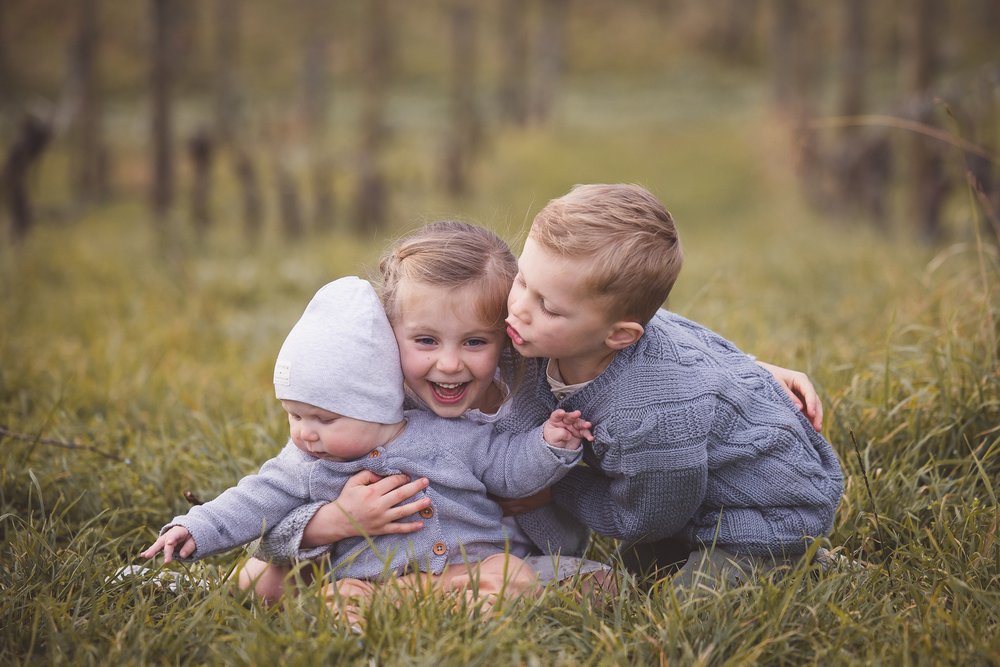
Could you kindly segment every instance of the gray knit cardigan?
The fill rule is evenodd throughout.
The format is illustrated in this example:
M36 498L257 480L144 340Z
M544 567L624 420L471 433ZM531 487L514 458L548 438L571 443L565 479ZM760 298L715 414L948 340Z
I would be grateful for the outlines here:
M192 508L188 514L175 518L161 530L161 534L174 525L184 525L195 538L197 549L190 559L198 559L252 541L297 507L318 507L337 498L349 477L365 468L383 476L399 473L430 479L430 486L408 502L425 495L432 499L430 516L409 518L424 521L424 528L412 534L345 539L335 545L331 570L335 576L371 579L413 567L438 574L447 563L478 560L504 551L505 543L499 507L486 497L488 492L502 497L518 497L532 494L561 478L580 459L580 450L568 451L546 445L540 426L523 435L498 434L491 426L462 419L443 419L424 411L406 411L407 427L399 437L374 451L370 456L350 462L335 462L314 458L289 443L278 456L265 463L257 474L251 475L206 504ZM316 554L330 552L327 547L316 550Z

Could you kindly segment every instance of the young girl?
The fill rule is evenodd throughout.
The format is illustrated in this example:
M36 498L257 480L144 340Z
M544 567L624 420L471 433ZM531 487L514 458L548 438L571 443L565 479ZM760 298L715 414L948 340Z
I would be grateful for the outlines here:
M377 283L398 344L408 399L416 406L444 417L493 423L509 410L508 397L517 387L519 361L506 335L507 298L518 268L515 256L505 242L486 228L458 222L435 222L399 240L381 259ZM350 481L335 502L302 506L283 519L263 538L258 554L272 563L252 557L240 573L240 588L254 586L257 593L270 602L280 597L290 567L278 563L323 556L334 542L361 534L378 535L420 531L421 521L399 522L423 509L418 503L401 504L427 485L426 479L409 480L402 476L382 478L362 472ZM600 586L608 571L607 565L579 559L587 545L579 540L581 524L567 512L550 505L503 520L510 539L510 554L527 559L543 582L583 574ZM818 402L811 384L800 374L765 365L783 383L799 394L802 404L814 409ZM547 533L543 538L532 528L533 516L540 512L557 514L556 520L539 521L539 525L566 527L560 534ZM536 544L521 527L523 523L538 539ZM519 507L531 508L530 502Z

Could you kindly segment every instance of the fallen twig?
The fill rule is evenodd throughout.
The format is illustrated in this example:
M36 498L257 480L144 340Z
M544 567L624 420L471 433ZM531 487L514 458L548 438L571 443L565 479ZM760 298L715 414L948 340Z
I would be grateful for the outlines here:
M65 441L33 435L14 432L0 425L0 436L5 436L20 441L60 447L67 449L77 449L90 451L107 458L115 461L128 464L128 460L100 449L96 447L72 441Z

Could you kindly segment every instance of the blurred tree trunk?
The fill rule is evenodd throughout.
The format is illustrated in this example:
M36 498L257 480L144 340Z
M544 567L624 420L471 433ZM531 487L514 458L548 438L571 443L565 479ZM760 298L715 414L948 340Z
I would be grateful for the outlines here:
M105 201L108 194L107 169L107 154L103 139L101 118L102 114L101 93L97 68L100 39L98 0L80 0L78 5L79 19L77 39L74 48L74 67L79 92L78 99L76 155L73 182L75 198L80 203Z
M869 217L878 227L887 227L887 201L891 167L891 150L885 131L881 129L873 130L853 125L845 125L835 135L836 143L832 150L831 165L837 189L834 199L834 208L843 214L852 216L859 214ZM843 0L841 7L840 60L837 103L839 114L848 118L864 114L866 102L867 25L866 0Z
M250 141L244 109L241 74L239 64L242 23L242 5L240 0L215 0L215 47L216 59L215 136L220 147L229 153L240 194L241 212L245 236L252 244L258 240L262 230L264 213L261 190L256 167L251 155Z
M901 63L901 80L913 101L911 115L913 119L928 125L934 125L934 102L929 92L939 64L935 46L940 43L945 6L933 0L906 0L903 14L903 49ZM940 143L925 136L912 133L908 137L907 153L909 168L908 188L913 219L917 221L921 233L929 242L941 238L941 212L950 187L945 169L943 149Z
M174 0L151 0L151 15L152 29L150 82L152 98L151 136L153 149L151 205L154 217L161 221L166 217L172 205L174 189L174 162L172 146L172 50L171 46L174 29Z
M215 0L215 15L214 19L216 64L215 89L215 135L221 146L229 148L240 135L242 124L239 77L237 63L238 59L241 16L241 0Z
M311 178L314 198L313 221L318 230L332 230L335 221L334 198L331 163L327 153L329 149L326 130L330 105L330 36L328 28L331 22L328 15L330 4L323 0L306 0L303 14L307 19L302 68L302 115L310 152Z
M14 80L10 56L7 45L7 4L4 0L0 0L0 90L6 91L4 99L0 100L0 109L13 98L17 96L16 84Z
M866 0L842 0L842 16L839 114L846 116L854 116L862 113L865 105L866 57L866 21L865 12Z
M263 228L263 206L259 181L255 164L246 150L238 147L235 150L235 168L240 191L244 226L246 236L252 243L258 241Z
M468 193L471 165L482 144L482 122L477 98L478 82L478 35L476 9L465 0L453 0L448 9L452 45L450 130L446 143L444 165L444 181L447 192L452 196L462 196Z
M391 56L391 39L386 0L370 0L366 3L367 17L367 50L361 124L362 143L359 161L359 183L357 195L356 226L358 231L380 230L386 226L388 213L387 190L382 162L387 136L387 129L384 117Z
M808 0L772 0L772 24L770 40L773 102L777 111L791 127L795 152L794 157L798 176L805 192L814 205L822 209L830 208L831 200L829 178L824 167L825 155L817 133L810 125L818 102L818 84L821 78L819 57L818 34L821 24L816 19L817 8Z
M757 20L760 7L759 0L727 0L720 11L716 13L717 20L713 28L711 39L716 50L729 60L735 62L744 62L755 58L755 41Z
M281 223L286 237L293 240L301 238L304 234L305 229L299 195L295 180L290 170L279 158L276 167L276 183L278 191L279 206Z
M504 122L521 126L526 125L528 118L528 46L527 9L525 0L500 0L499 32L501 49L500 58L500 80L498 90L498 104L500 120Z
M798 0L772 0L772 23L770 39L772 83L772 98L776 108L785 109L794 102L797 93L796 89L795 63L796 53L795 33L798 21Z
M203 238L212 222L211 206L212 176L212 167L215 149L212 134L206 129L200 129L191 136L188 143L188 150L192 165L191 208L191 215L198 238Z
M537 65L534 89L530 101L529 117L532 122L542 124L548 121L564 70L566 30L566 25L568 18L568 0L543 0L542 12L537 45Z
M19 125L17 133L8 151L0 178L6 198L11 219L11 231L15 242L22 240L29 233L34 221L33 211L28 190L28 176L33 165L40 157L52 137L52 127L50 122L44 120L33 114L26 114Z

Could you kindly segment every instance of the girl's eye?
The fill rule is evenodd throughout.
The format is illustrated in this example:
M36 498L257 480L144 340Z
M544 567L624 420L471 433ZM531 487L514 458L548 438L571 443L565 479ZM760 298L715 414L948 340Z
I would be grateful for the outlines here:
M544 300L540 300L539 303L540 310L547 316L554 316L552 317L558 316L558 314L548 309L545 305Z
M470 339L465 343L470 347L478 347L488 345L488 341L483 339Z
M422 345L433 345L435 342L433 338L429 337L418 337L414 339L417 344Z

